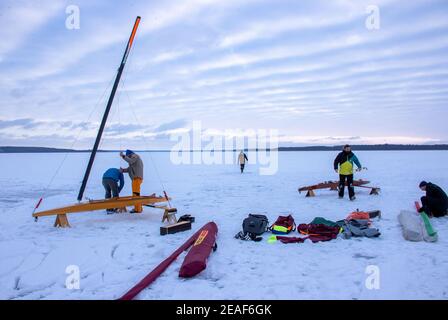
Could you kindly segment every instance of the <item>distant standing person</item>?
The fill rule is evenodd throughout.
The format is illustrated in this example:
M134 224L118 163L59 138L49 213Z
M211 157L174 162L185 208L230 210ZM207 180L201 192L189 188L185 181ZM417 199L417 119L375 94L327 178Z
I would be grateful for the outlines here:
M243 151L242 149L238 157L238 161L240 165L241 174L242 173L243 173L245 166L246 161L248 161L248 157L247 156Z
M422 191L426 192L426 196L421 197L422 207L418 212L426 212L429 216L440 217L447 215L448 205L448 197L446 193L438 186L430 182L422 181L419 186Z
M126 150L126 153L120 152L120 156L129 164L129 168L123 169L123 172L127 172L132 182L132 190L133 196L140 196L141 185L143 181L143 163L139 155L130 150ZM141 203L140 205L135 205L135 208L130 213L141 213L143 210Z
M102 179L102 183L104 187L106 192L105 197L107 199L119 197L119 193L120 193L124 186L124 180L123 169L111 168L104 173ZM107 214L110 214L116 212L116 209L111 208L106 210Z
M339 198L343 198L344 196L346 182L348 188L350 201L356 200L353 184L354 178L354 163L358 167L358 171L362 170L361 164L355 154L353 153L350 145L345 145L342 152L339 153L334 161L334 169L339 175Z

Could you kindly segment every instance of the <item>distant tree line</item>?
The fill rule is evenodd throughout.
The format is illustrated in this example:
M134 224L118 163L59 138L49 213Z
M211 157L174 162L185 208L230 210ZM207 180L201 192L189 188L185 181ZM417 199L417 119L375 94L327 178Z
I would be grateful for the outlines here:
M448 150L448 144L428 145L413 145L391 144L379 144L375 145L352 145L353 150L360 151L413 151ZM57 148L41 147L4 146L0 148L0 153L72 153L89 152L92 150L81 150ZM341 150L343 146L314 146L292 147L279 147L277 151L337 151ZM142 150L138 152L169 152L169 150ZM117 152L120 150L99 150L99 152ZM227 150L235 152L239 150ZM188 152L194 152L193 150ZM222 150L216 151L219 152Z

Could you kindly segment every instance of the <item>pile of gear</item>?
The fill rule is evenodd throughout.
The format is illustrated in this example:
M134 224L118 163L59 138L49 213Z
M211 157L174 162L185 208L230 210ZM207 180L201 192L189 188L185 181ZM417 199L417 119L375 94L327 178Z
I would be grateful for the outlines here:
M372 228L372 218L381 218L381 211L375 211L367 212L357 211L348 215L345 219L334 222L321 217L317 217L307 224L300 224L297 226L292 215L284 216L279 216L275 222L269 226L269 220L265 215L257 214L251 214L243 221L242 228L244 229L235 235L236 239L259 242L263 240L262 235L268 231L272 234L268 240L269 244L278 241L285 243L302 243L308 239L314 243L334 240L340 235L345 239L349 239L353 237L360 237L375 238L381 235L380 231L376 228ZM299 237L286 236L296 231L299 233Z

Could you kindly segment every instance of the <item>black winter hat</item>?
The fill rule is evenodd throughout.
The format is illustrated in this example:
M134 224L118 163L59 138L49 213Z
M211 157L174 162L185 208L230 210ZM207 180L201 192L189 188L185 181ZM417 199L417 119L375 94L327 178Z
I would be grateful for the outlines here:
M426 181L422 181L419 186L421 188L427 186L428 183Z

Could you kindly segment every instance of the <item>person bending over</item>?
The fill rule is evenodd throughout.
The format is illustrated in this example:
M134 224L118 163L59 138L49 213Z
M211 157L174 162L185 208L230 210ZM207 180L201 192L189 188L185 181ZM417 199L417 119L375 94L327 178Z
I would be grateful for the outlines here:
M115 168L110 168L103 174L102 181L105 191L105 198L107 199L119 197L119 195L124 186L124 179L123 170ZM116 212L116 209L111 208L106 210L107 214L110 214Z
M426 196L421 197L422 207L418 212L426 212L429 216L440 217L447 215L448 205L448 198L447 194L443 190L443 189L436 185L430 182L422 181L419 186L422 191L426 192Z

